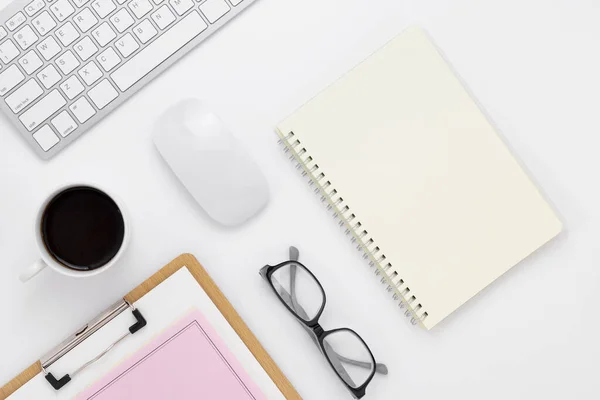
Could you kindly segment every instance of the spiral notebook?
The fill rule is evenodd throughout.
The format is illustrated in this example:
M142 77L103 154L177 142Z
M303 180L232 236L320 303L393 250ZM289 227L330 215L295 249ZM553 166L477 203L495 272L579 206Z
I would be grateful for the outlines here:
M430 329L507 271L561 232L562 223L486 117L423 30L412 26L301 108L276 128L284 146L317 192L368 259L414 323Z

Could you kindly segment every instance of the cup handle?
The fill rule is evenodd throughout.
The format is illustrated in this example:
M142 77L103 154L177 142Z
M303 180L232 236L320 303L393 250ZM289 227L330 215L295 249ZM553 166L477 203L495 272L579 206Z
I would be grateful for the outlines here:
M47 267L47 265L43 260L39 259L35 262L29 267L22 271L20 275L19 274L19 279L24 283L28 281L38 274L45 268Z

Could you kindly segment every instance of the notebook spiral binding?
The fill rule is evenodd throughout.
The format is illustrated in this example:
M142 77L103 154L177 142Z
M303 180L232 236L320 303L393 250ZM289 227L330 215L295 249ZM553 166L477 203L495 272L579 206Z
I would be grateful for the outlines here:
M315 194L320 195L321 202L327 203L327 209L333 213L334 219L339 219L339 226L345 228L346 235L351 236L352 243L357 244L357 249L363 252L363 258L369 260L369 266L375 268L375 276L381 276L381 284L387 284L387 292L393 292L393 299L399 302L399 307L404 310L404 315L411 320L412 325L422 324L428 315L423 306L412 293L408 286L389 262L386 262L386 257L382 250L377 246L375 241L363 227L362 223L352 211L330 181L326 179L326 175L297 138L292 131L285 135L280 133L281 138L279 142L284 148L284 152L290 154L290 160L296 162L296 168L302 171L302 176L308 178L309 187L314 187Z

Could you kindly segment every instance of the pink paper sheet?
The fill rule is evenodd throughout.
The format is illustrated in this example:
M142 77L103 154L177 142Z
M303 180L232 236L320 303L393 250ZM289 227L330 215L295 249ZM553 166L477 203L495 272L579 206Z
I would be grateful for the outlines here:
M250 378L201 313L196 310L185 317L112 371L106 376L79 395L75 400L196 400L200 399L239 400L266 400L265 396Z

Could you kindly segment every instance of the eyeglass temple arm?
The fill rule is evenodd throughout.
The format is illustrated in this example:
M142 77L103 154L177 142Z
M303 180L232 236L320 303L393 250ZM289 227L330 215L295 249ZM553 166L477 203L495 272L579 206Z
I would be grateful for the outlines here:
M308 320L309 318L305 310L298 304L296 296L295 286L297 265L292 264L290 267L290 287L291 291L290 298L294 308L303 319ZM328 343L323 343L329 353L333 355L342 362L352 365L367 369L372 368L370 363L350 359L340 355L334 351ZM299 261L299 250L292 245L289 250L290 261ZM388 373L388 369L386 365L381 363L376 363L376 372L385 375ZM317 346L319 346L317 340L312 334L311 337ZM282 288L283 291L286 291Z
M341 362L359 367L366 369L371 369L371 363L353 360L340 355L334 351L328 343L324 343L324 345L328 351L336 356ZM384 375L388 375L388 370L386 364L376 363L375 369L377 373Z
M296 278L297 266L293 263L290 267L290 290L291 300L292 304L295 309L301 308L297 301L296 290ZM289 251L289 256L290 260L295 261L299 261L299 251L295 246L290 246Z

